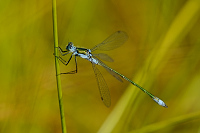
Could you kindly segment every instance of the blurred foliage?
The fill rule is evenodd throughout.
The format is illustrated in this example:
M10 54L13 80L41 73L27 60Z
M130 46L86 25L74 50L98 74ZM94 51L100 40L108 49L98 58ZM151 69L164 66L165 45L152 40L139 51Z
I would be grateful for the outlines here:
M115 61L114 63L104 63L130 78L143 87L163 100L169 107L168 109L161 107L151 100L148 96L126 81L122 84L112 77L103 69L99 67L110 89L112 104L110 108L106 108L100 98L96 81L90 62L82 59L78 58L78 73L73 75L61 75L62 80L63 96L67 129L69 133L100 132L160 132L165 133L170 132L200 132L200 104L198 104L200 89L200 74L199 70L200 64L200 37L200 4L199 0L162 0L147 1L127 0L122 1L118 0L99 0L95 1L89 0L79 0L71 1L57 0L59 46L64 48L68 41L72 41L75 45L90 48L102 41L117 30L124 30L129 36L129 40L121 47L115 50L107 52ZM0 57L1 88L0 99L0 132L5 133L29 132L30 133L50 133L61 132L60 116L57 95L54 58L53 53L53 39L51 1L36 1L8 0L0 2L0 44L1 48ZM75 64L73 60L67 67L61 64L61 71L66 72L75 69Z

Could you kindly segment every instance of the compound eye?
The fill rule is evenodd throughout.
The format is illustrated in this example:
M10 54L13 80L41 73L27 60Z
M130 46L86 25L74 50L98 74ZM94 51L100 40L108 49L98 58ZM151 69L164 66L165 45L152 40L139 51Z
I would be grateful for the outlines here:
M66 47L67 50L71 49L72 45L70 44L69 43Z
M70 41L66 47L67 50L69 50L73 48L73 43L71 42Z
M73 44L74 43L70 42L67 44L72 46Z

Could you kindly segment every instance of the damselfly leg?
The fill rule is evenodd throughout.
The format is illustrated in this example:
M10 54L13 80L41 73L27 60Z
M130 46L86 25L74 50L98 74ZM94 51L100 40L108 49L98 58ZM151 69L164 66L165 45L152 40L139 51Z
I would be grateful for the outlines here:
M68 61L65 61L62 57L58 56L60 57L57 57L63 64L67 66L71 60L73 56L74 55L71 55ZM75 55L75 59L76 69L72 71L64 73L59 73L62 74L73 74L77 73L77 60ZM62 56L64 56L68 54L70 52L68 51L63 51L59 46L59 50Z

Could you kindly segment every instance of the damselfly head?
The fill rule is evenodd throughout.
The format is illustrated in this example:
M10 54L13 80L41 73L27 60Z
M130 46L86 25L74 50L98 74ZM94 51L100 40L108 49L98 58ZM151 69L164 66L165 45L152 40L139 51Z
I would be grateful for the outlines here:
M66 45L66 50L70 51L71 52L75 52L76 50L76 48L72 42L69 42L67 46Z
M66 47L67 51L68 50L72 49L74 45L73 45L72 41L71 43L70 41Z

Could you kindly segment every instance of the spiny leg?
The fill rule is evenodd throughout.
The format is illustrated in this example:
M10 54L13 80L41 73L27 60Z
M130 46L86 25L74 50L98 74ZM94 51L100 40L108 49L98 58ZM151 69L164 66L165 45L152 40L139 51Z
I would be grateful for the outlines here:
M73 74L77 73L77 60L75 55L75 59L76 69L72 71L64 73L60 73L63 74ZM59 59L63 64L67 66L70 61L71 61L72 55L71 55L70 59L66 62L65 60L60 57L59 58Z
M63 64L67 66L69 62L70 62L73 55L71 55L68 61L66 61L61 57L59 56L58 58Z
M66 55L70 52L69 51L65 51L60 48L62 47L56 47L58 48L60 53L61 53L62 56Z
M73 55L71 55L68 61L65 61L62 57L58 56L56 56L63 64L67 66L69 62L70 62ZM64 56L66 55L70 52L69 51L65 51L60 48L62 47L55 47L59 49L59 51L63 57ZM77 73L77 63L76 56L75 56L76 70L71 71L66 73L59 73L62 74L73 74Z

